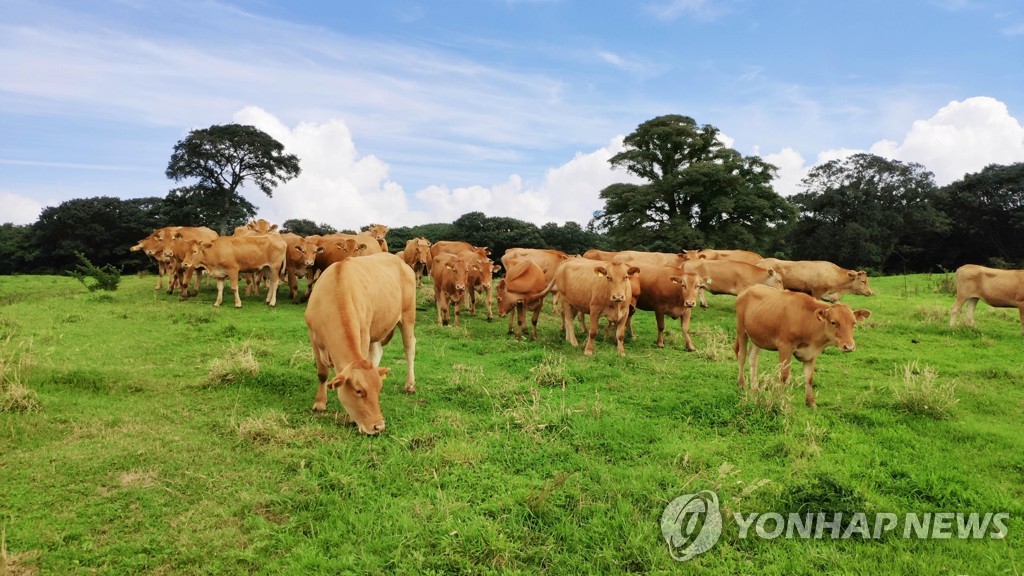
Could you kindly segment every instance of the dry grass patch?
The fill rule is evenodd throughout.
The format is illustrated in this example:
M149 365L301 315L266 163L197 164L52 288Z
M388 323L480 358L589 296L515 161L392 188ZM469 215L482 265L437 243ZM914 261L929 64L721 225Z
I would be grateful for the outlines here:
M956 395L956 381L939 383L938 374L934 367L926 365L922 366L915 360L893 369L897 380L893 387L893 394L899 409L909 413L931 417L937 419L945 419L951 416L953 410L959 401Z
M6 542L6 525L0 531L0 575L7 576L35 576L39 572L38 568L34 565L38 556L38 552L30 552L18 554L10 554L7 549Z
M224 357L214 360L211 365L207 379L209 384L230 384L245 376L255 377L259 373L260 365L253 348L251 342L244 342L234 348L230 349Z
M0 412L32 412L40 410L41 406L36 392L25 386L32 363L31 356L27 349L31 346L23 342L16 346L12 344L13 333L8 333L0 342Z
M273 410L263 414L246 418L237 424L237 432L242 439L253 444L266 446L273 445L283 445L325 440L325 433L317 429L309 428L295 428L290 425L287 415L280 411ZM338 424L347 424L347 417L344 422Z
M735 359L734 350L734 337L730 335L723 329L717 326L700 326L691 328L691 334L697 349L695 353L698 357L717 362L722 361L730 361Z

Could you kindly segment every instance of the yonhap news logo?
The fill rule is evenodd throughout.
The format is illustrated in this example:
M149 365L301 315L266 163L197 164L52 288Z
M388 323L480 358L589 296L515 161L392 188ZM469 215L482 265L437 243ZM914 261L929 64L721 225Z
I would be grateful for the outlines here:
M872 513L858 512L747 513L733 512L732 519L736 524L738 538L745 539L753 537L770 540L778 538L801 539L851 539L876 540L886 537L909 539L1004 539L1007 534L1007 522L1011 516L1006 512L910 512L901 515L887 512ZM722 535L723 521L717 494L709 490L680 496L667 505L661 517L661 530L672 558L678 561L686 561L713 548Z

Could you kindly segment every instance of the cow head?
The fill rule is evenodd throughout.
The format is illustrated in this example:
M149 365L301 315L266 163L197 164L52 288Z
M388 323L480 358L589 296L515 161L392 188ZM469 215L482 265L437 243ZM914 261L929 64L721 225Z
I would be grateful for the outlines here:
M317 245L315 241L305 237L302 241L294 245L293 249L302 254L304 264L306 268L314 267L316 255L324 252L324 247Z
M854 311L844 304L836 304L826 307L822 307L815 310L815 318L819 321L825 323L824 330L830 344L834 345L844 352L850 352L854 350L856 345L853 335L854 326L857 322L870 317L870 311L861 309Z
M272 225L263 218L247 223L245 229L252 233L261 234L277 233L278 227L277 223ZM238 230L236 229L236 235Z
M767 273L768 273L762 284L770 287L782 290L784 288L783 284L783 280L781 274L771 268L767 268Z
M373 224L367 229L366 233L373 237L373 238L379 242L385 239L386 235L389 231L389 227L383 225L377 224Z
M505 317L512 308L513 304L508 297L507 290L506 280L502 278L497 285L496 291L498 314L499 317Z
M190 249L186 250L185 257L182 262L182 266L187 269L200 267L203 263L204 251L213 247L213 241L190 241Z
M469 283L470 263L461 258L450 258L445 260L444 266L448 274L451 274L451 284L453 288L453 295L456 300L460 301Z
M429 265L430 259L430 247L431 245L429 241L423 238L414 239L409 241L413 243L415 254L415 261L424 265Z
M668 277L670 281L680 286L682 300L684 308L692 308L696 305L700 290L712 282L711 278L701 278L698 274L690 272L685 272L681 275Z
M640 269L634 266L629 266L620 262L610 262L606 265L594 267L595 274L604 277L609 284L609 298L612 303L631 302L634 297L633 292L634 283L639 287L639 279Z
M364 359L347 364L334 378L327 382L327 389L337 389L338 398L351 420L355 422L361 433L369 435L377 434L386 427L379 403L379 398L383 385L383 380L389 372L391 368L374 366L368 361Z
M848 271L848 275L850 279L851 285L850 291L855 294L867 296L872 296L873 292L870 288L866 271L860 270L862 271Z

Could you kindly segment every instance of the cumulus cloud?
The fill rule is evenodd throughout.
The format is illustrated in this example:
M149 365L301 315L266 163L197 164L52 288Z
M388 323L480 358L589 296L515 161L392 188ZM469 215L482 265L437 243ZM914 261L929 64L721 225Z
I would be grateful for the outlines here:
M31 224L37 221L45 205L33 199L14 193L0 190L0 206L3 206L3 211L4 215L0 218L0 223L9 223L19 225L24 225Z
M774 190L782 196L789 196L801 192L800 183L808 169L805 165L805 159L801 154L792 148L787 147L779 152L765 155L763 159L779 168L776 179L773 183Z

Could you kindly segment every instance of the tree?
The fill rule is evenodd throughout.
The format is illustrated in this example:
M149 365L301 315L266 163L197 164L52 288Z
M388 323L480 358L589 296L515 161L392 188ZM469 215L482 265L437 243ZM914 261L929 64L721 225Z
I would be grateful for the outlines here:
M176 144L166 171L167 177L177 182L186 179L198 179L198 184L173 190L185 198L192 198L202 202L204 208L216 222L221 234L227 234L233 221L237 221L240 213L250 210L255 215L255 207L240 196L239 188L248 181L271 198L274 188L300 174L299 158L292 154L285 154L283 144L252 125L226 124L191 131L187 137Z
M928 243L922 241L948 229L948 221L934 206L936 190L932 174L916 163L906 163L864 153L815 166L801 182L805 191L791 198L801 213L792 235L793 258L829 260L846 267L866 266L887 271L928 268L928 263L921 258Z
M603 236L591 230L585 230L577 222L569 221L560 226L552 222L547 223L540 227L540 231L544 247L559 250L571 254L582 254L588 250L594 248L603 249L608 248L605 244L606 240Z
M308 219L289 219L284 221L281 227L282 231L289 232L302 236L321 235L326 235L333 234L337 232L335 228L327 224L322 223L318 224Z
M605 208L596 215L590 224L605 231L616 247L665 251L702 247L741 248L764 251L775 242L780 230L795 218L795 210L770 186L777 168L756 156L744 157L718 140L719 130L711 125L698 126L691 117L667 114L645 122L624 140L625 149L609 159L610 163L648 181L644 184L617 183L604 188L599 195L605 200Z
M31 242L33 231L31 225L17 225L10 223L5 223L0 226L0 275L27 273L34 271L34 264L37 254L37 250L33 249Z
M937 206L953 223L949 232L942 241L940 262L950 270L967 263L1010 265L1024 268L1024 162L1010 165L989 165L979 172L970 174L940 190Z
M514 247L522 247L539 248L544 246L544 241L537 226L531 223L508 217L488 217L480 212L471 212L463 215L452 223L452 240L463 240L475 246L486 247L490 250L490 258L497 263L508 249Z

